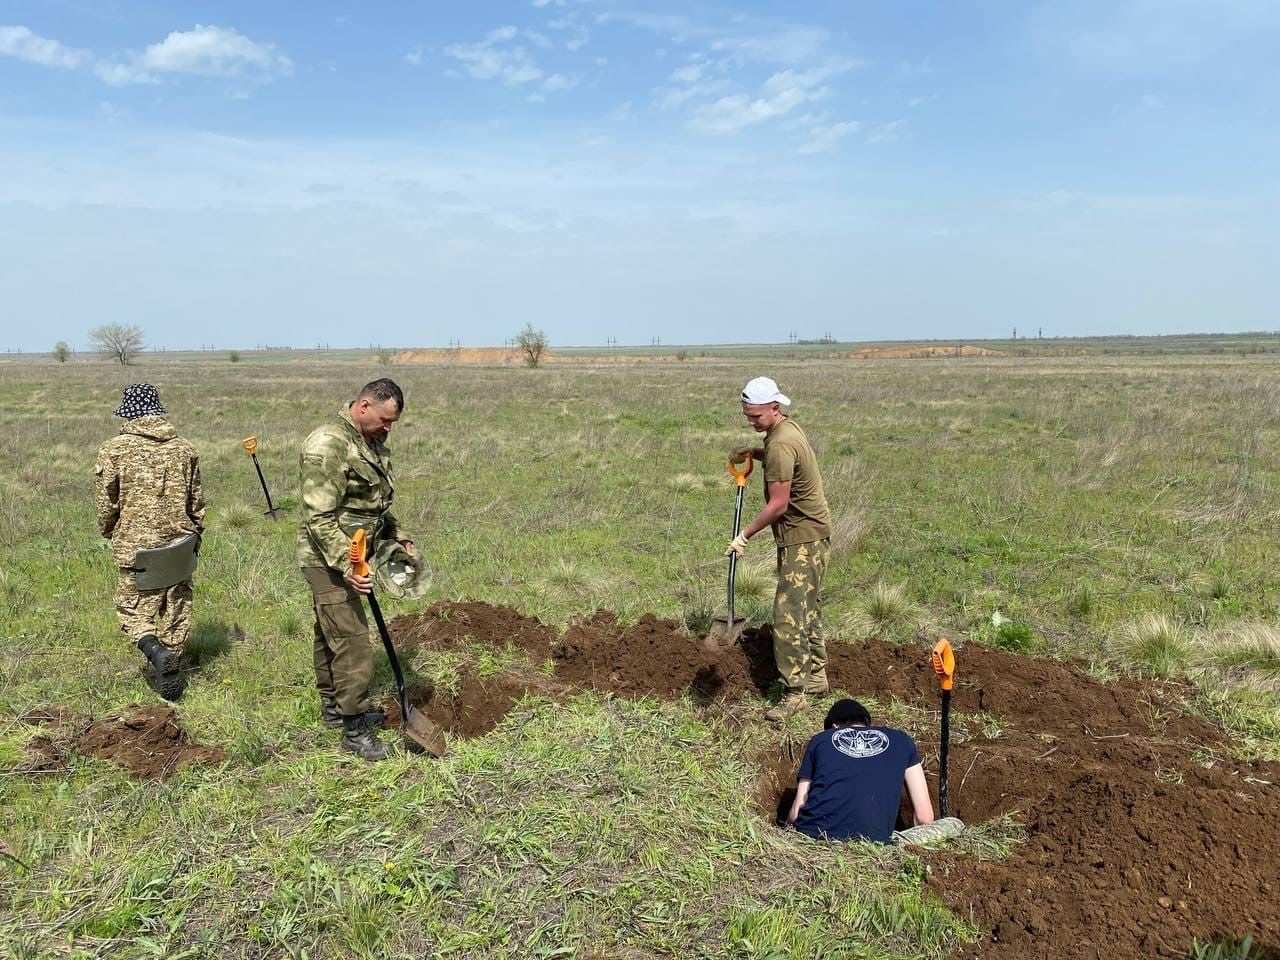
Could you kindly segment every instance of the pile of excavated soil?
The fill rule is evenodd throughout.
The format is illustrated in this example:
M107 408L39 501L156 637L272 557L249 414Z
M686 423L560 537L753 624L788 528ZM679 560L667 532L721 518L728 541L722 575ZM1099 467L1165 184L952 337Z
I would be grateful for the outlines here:
M186 765L219 763L226 758L222 750L194 743L179 723L172 706L131 708L119 714L93 721L71 717L62 709L32 711L22 717L23 721L44 727L47 732L35 737L28 748L28 761L22 769L27 773L49 773L64 769L65 759L72 752L114 762L137 778L162 780Z
M981 861L945 852L928 853L930 889L984 932L981 941L956 951L955 957L1133 960L1185 954L1194 939L1251 938L1264 951L1280 951L1280 764L1246 764L1231 758L1232 743L1219 729L1179 710L1186 687L1131 679L1108 684L1090 678L1070 663L1024 657L968 644L958 651L959 673L951 708L958 713L993 715L990 734L952 743L949 780L951 812L973 824L1008 812L1025 825L1026 837L1004 861ZM583 688L621 696L692 697L702 703L728 702L764 693L775 678L769 628L748 632L741 646L710 652L674 622L648 616L625 628L604 611L574 623L563 633L508 608L476 603L440 603L419 616L398 618L390 625L399 645L441 650L514 645L536 665L551 659L555 678L502 674L484 679L464 678L456 694L420 690L417 702L439 724L463 737L487 733L525 693L556 697ZM828 672L834 690L883 702L892 698L936 712L938 687L924 648L872 642L830 645ZM756 800L763 815L773 820L788 804L803 743L763 746ZM937 737L918 739L930 778L936 782Z

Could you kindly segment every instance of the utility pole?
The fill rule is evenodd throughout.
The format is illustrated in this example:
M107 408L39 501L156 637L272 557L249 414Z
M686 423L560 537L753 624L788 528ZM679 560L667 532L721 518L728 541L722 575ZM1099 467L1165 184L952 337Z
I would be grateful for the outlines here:
M1015 342L1017 338L1017 334L1016 325L1013 329L1012 338Z

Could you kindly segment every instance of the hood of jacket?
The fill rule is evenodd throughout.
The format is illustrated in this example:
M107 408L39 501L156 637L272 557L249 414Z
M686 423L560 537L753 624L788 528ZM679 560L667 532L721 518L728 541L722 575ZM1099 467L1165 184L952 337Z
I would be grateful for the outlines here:
M166 417L158 415L148 415L125 421L120 428L120 434L125 435L134 435L144 437L162 443L175 439L177 435L176 430Z

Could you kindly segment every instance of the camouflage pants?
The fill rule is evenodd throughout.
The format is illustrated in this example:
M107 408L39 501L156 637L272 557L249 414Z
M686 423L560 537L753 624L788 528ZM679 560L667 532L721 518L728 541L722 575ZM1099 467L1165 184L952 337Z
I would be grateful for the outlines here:
M822 673L827 661L825 641L822 635L820 616L821 584L829 556L830 540L779 547L777 553L778 584L775 596L773 619L774 655L782 683L788 692L802 691L810 675Z
M132 570L120 569L114 600L122 632L136 640L147 634L154 634L164 646L179 653L183 651L190 635L193 592L192 582L188 580L163 589L138 591Z
M313 655L317 689L322 697L335 699L340 713L349 717L361 714L370 707L368 692L373 673L373 655L363 600L344 581L336 571L320 567L303 567L302 573L312 592L315 617Z

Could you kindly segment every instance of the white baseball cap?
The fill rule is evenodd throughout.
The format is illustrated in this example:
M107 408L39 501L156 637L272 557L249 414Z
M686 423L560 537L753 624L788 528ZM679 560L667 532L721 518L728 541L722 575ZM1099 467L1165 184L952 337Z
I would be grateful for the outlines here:
M766 404L776 402L787 407L791 403L790 399L779 391L777 384L773 379L765 377L758 377L750 381L744 388L741 395L742 401L749 404Z

